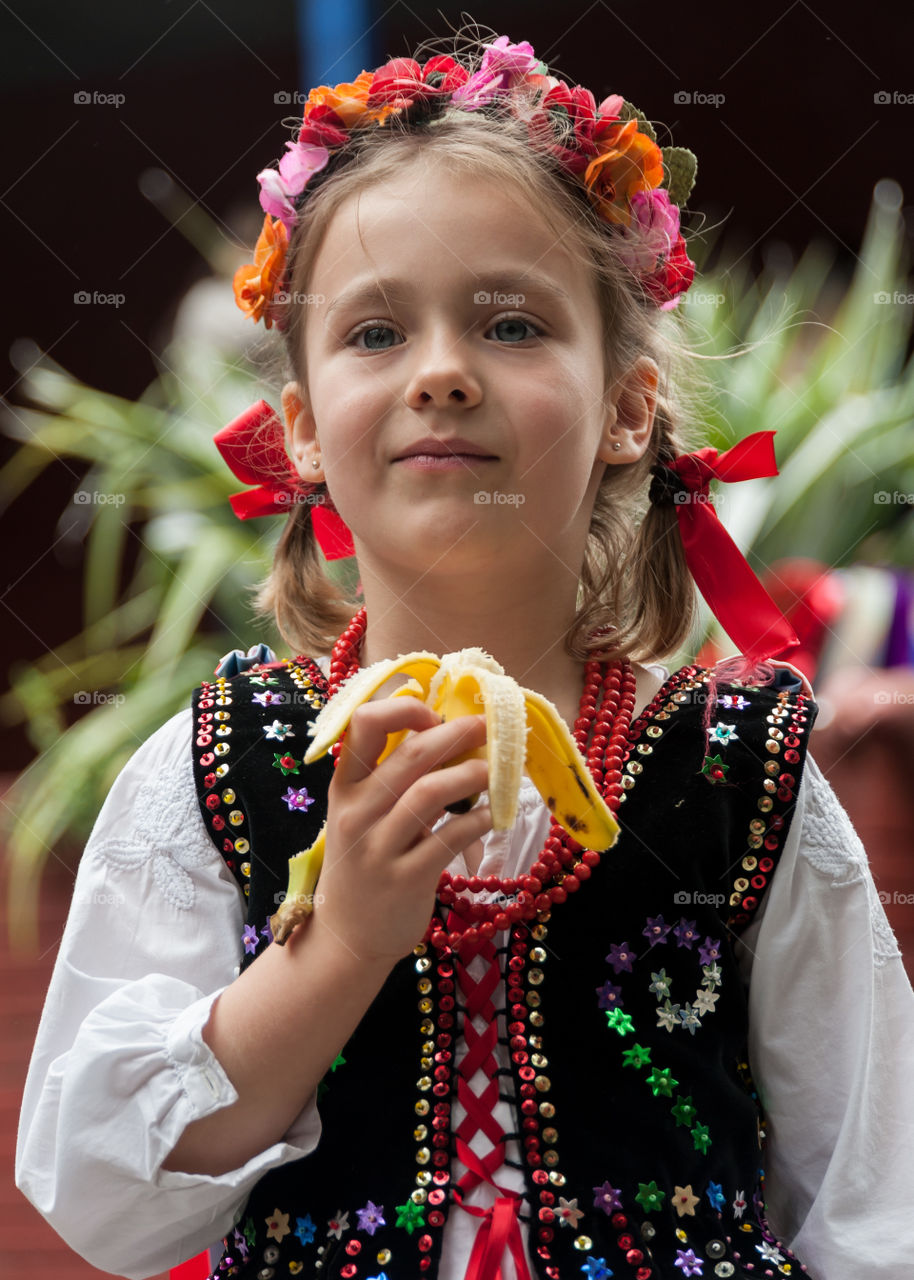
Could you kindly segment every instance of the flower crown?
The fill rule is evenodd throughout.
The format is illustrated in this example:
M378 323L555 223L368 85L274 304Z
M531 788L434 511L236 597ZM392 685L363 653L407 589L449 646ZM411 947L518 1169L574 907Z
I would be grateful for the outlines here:
M257 174L265 218L251 263L237 270L233 283L236 304L255 321L284 328L286 258L290 237L310 182L358 129L384 124L391 115L428 116L449 106L469 112L497 105L526 122L531 146L556 156L563 170L581 181L598 216L619 239L619 258L640 284L647 299L664 311L676 306L693 281L695 269L680 231L680 211L694 184L698 160L687 148L657 146L654 130L643 114L619 95L610 95L597 105L591 91L550 76L528 42L512 44L506 35L487 45L478 70L472 73L449 56L435 56L422 65L410 58L395 58L373 72L362 71L354 82L319 86L309 92L300 131L276 166Z

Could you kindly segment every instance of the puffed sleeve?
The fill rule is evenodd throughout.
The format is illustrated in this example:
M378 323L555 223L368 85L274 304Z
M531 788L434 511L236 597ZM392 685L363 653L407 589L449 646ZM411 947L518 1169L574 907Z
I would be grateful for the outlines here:
M189 1123L232 1104L238 1095L202 1035L213 1001L239 973L243 919L241 893L205 830L195 794L190 745L191 707L176 714L141 746L118 776L103 805L80 862L71 907L45 1003L25 1087L16 1152L16 1184L70 1246L97 1267L138 1280L179 1264L229 1233L254 1184L269 1169L307 1154L317 1146L321 1131L314 1094L284 1137L239 1168L216 1177L162 1170L162 1164Z
M760 919L746 935L750 976L750 1053L759 1095L768 1116L766 1198L771 1226L821 1280L909 1280L914 1273L914 1233L911 1228L910 1188L914 1183L914 1089L910 1076L914 1053L914 997L859 839L848 817L815 763L809 760L800 797L802 802Z

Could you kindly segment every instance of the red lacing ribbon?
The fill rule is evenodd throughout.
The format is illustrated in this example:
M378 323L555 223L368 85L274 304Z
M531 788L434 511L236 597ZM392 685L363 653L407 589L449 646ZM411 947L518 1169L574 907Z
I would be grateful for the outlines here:
M506 1135L493 1114L499 1097L498 1066L494 1051L497 1040L496 1012L491 998L501 979L494 942L480 937L474 943L464 944L453 962L465 1003L463 1033L467 1051L458 1069L457 1098L467 1113L456 1132L457 1156L467 1170L454 1189L455 1204L481 1220L467 1267L466 1280L502 1280L501 1263L507 1248L513 1258L519 1280L532 1280L526 1258L518 1214L522 1195L495 1183L493 1176L504 1163L506 1151ZM500 1194L487 1210L464 1203L464 1196L485 1181ZM468 1143L478 1131L482 1131L493 1147L484 1157L477 1156ZM485 975L477 981L468 973L467 966L479 954L487 964ZM480 1068L489 1081L481 1095L475 1094L469 1083ZM451 911L447 925L448 931L463 931L468 921ZM482 1017L486 1027L480 1034L472 1024L473 1017Z

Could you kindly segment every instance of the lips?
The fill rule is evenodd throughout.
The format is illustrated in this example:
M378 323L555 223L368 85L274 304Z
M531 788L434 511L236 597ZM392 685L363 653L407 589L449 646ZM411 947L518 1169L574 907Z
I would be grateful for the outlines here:
M427 437L409 446L392 460L398 461L411 457L429 456L440 457L459 457L463 456L492 459L496 457L481 446L458 436L448 440Z

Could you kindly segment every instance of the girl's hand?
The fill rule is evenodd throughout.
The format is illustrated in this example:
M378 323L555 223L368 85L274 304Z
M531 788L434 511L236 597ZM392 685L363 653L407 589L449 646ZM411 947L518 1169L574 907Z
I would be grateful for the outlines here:
M333 936L357 961L392 965L415 947L429 922L440 875L455 855L492 828L488 804L451 817L436 834L430 830L449 805L488 787L487 760L475 758L438 769L456 756L485 743L485 715L460 717L446 723L426 705L413 697L379 699L359 706L352 716L329 790L325 856L310 927ZM406 728L414 730L380 765L376 764L388 734Z

